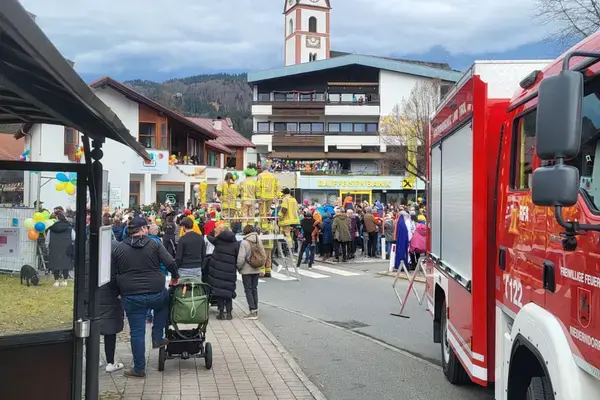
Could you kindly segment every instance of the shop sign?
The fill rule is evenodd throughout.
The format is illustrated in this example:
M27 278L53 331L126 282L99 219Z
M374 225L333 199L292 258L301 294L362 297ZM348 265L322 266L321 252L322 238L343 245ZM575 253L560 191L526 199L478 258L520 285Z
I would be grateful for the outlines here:
M371 179L367 180L363 179L350 179L328 180L322 180L318 180L317 187L346 188L362 188L366 187L373 188L391 188L392 184L391 180L377 180Z
M168 151L150 150L148 152L149 156L150 154L151 159L147 161L142 158L138 156L136 161L133 165L131 173L140 174L144 174L148 173L161 175L168 174L169 170L169 160L168 162L169 155Z

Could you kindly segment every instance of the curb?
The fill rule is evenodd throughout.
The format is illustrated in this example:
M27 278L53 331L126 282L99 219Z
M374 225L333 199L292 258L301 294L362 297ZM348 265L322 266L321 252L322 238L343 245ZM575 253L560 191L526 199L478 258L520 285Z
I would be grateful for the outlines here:
M381 272L377 272L376 274L382 276L396 277L396 272L382 271ZM415 282L426 283L426 279L421 276L417 276L415 279ZM398 275L399 280L400 279L406 280L410 280L409 279L406 274L406 273L403 272Z
M268 339L272 343L288 364L294 373L295 373L306 388L316 400L327 400L318 388L308 377L303 371L291 355L272 333L259 321L246 321L248 322L253 322L256 326ZM238 301L234 299L234 302L241 312L245 314L242 307Z

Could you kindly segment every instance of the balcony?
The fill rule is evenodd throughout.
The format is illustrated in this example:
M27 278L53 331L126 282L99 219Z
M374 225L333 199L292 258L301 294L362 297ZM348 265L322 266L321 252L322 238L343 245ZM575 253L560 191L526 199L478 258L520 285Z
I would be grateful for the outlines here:
M343 115L376 116L380 116L380 98L379 94L373 93L351 93L347 92L339 93L325 93L292 91L288 92L260 93L257 98L252 107L252 115L257 116L261 115L268 116L299 116L304 117L330 115Z

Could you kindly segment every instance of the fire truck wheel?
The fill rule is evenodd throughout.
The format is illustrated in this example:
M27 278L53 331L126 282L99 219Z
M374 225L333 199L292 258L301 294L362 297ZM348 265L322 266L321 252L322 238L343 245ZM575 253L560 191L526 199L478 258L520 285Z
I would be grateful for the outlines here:
M526 400L554 400L554 395L552 391L552 387L550 381L547 377L532 377L530 385L527 392Z
M470 381L469 377L459 360L454 351L449 344L448 339L447 309L445 300L442 305L441 326L442 339L441 342L442 364L444 374L450 383L455 384L464 384Z

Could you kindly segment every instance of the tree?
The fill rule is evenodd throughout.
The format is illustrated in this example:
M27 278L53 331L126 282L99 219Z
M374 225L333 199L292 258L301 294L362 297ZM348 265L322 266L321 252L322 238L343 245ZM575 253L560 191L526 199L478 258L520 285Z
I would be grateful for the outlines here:
M380 122L380 129L381 137L386 147L385 158L380 162L385 169L393 171L402 170L406 171L406 177L414 188L417 177L427 183L426 152L426 141L428 133L429 122L434 113L436 108L440 101L440 90L442 85L439 80L429 80L427 81L419 81L413 88L409 96L394 107L391 114L382 118Z
M553 31L548 39L561 41L564 45L569 45L594 33L600 28L600 0L536 0L537 12L537 17L540 22L551 26Z

